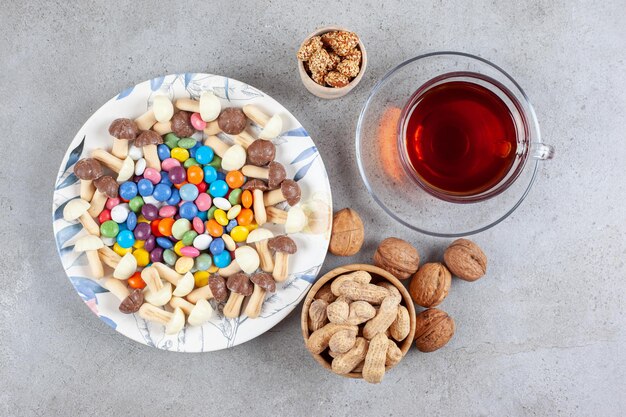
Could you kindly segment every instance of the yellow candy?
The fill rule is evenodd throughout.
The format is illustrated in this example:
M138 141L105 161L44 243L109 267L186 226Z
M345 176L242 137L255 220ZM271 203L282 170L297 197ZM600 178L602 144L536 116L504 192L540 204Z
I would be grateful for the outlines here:
M220 269L217 266L213 265L206 271L206 272L210 274L215 273Z
M137 249L142 248L144 247L145 243L145 241L143 240L136 240L134 244L133 243L133 247Z
M147 266L150 262L150 258L149 253L148 251L142 248L139 249L137 249L132 253L135 258L136 258L137 264L139 267L143 267Z
M248 237L249 231L246 227L242 226L236 226L231 230L230 235L235 242L245 242L247 237Z
M225 211L221 209L217 209L214 213L214 218L217 222L219 224L223 226L226 226L229 222L227 215Z
M194 274L193 273L196 287L202 287L207 285L208 284L209 272L205 271L196 271Z
M174 246L174 252L179 256L183 256L181 252L180 251L181 248L185 246L182 241L178 241Z
M244 226L249 232L258 228L259 227L257 223L255 222L253 222L248 225Z
M150 223L150 221L146 219L143 215L139 215L137 219L137 222L140 223Z
M118 255L123 256L127 253L131 252L132 250L132 248L122 248L116 241L113 246L113 251L118 254Z
M184 274L190 271L194 265L194 261L192 257L181 256L176 262L175 267L175 271L180 274Z
M170 154L172 158L173 158L181 162L181 163L187 160L190 156L188 150L183 148L182 148L177 147L172 149Z

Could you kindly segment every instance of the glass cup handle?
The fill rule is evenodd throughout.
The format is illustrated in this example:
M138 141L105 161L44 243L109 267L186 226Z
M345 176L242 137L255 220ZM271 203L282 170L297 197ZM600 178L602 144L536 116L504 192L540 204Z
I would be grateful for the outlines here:
M531 156L536 159L543 160L549 160L554 157L555 149L553 146L538 142L533 142L531 149Z

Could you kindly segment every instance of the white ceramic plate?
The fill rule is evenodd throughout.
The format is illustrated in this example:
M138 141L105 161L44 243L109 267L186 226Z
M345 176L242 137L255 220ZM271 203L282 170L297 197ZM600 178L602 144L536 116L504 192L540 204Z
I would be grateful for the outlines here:
M329 181L322 159L308 133L288 110L269 96L250 85L222 76L197 73L184 73L155 78L127 89L107 102L91 116L76 135L64 157L58 173L53 199L53 226L59 255L68 278L86 305L103 321L124 335L138 342L161 349L183 352L203 352L228 348L247 341L267 331L288 315L305 295L316 278L327 252L332 214L332 205ZM79 196L79 181L73 173L73 166L79 159L88 156L94 148L110 149L112 142L107 129L112 120L121 117L134 118L145 112L156 94L166 94L172 99L184 97L198 98L202 91L212 91L221 99L223 107L241 107L246 104L254 103L269 114L280 114L284 122L284 131L274 142L277 148L276 159L286 167L288 178L295 178L302 190L301 204L310 222L302 233L290 235L297 242L298 252L290 258L289 279L276 287L277 291L266 299L260 317L256 319L249 319L244 315L236 319L227 319L219 314L201 327L188 327L175 336L165 336L163 326L145 321L136 314L126 315L118 312L119 301L91 278L85 255L73 251L75 240L86 233L80 224L69 223L63 219L63 208L68 201ZM274 233L282 233L282 227L272 226Z

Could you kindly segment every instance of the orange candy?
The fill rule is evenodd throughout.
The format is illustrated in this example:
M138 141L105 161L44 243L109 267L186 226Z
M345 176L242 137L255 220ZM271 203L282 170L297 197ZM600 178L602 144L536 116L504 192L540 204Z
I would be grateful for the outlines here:
M252 210L248 208L245 208L241 210L239 214L236 218L238 224L242 226L250 225L254 218L254 214Z
M188 182L196 185L201 183L203 179L204 175L203 169L199 166L190 166L187 170L187 178Z
M206 229L209 235L214 237L218 237L222 236L223 232L223 226L218 223L215 219L211 219L206 222Z
M183 183L178 184L174 184L174 188L175 186L178 190L179 189L184 185L189 183L188 181L184 181Z
M253 198L252 193L248 190L244 190L241 196L241 200L243 207L248 208L252 207L253 202Z
M128 279L128 284L130 288L137 289L143 289L146 285L146 284L141 277L141 272L137 271L129 278Z
M172 227L175 221L173 218L165 218L161 219L158 225L158 231L164 236L170 236L172 232Z
M226 183L233 189L239 188L244 184L245 178L244 180L244 175L239 171L231 171L229 172L228 172L225 178Z

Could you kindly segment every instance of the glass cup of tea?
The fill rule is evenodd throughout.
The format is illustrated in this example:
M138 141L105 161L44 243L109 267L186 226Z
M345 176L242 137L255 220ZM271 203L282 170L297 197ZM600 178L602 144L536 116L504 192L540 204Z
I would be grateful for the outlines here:
M458 52L437 52L416 57L404 62L385 75L374 87L360 115L356 135L357 157L360 173L369 192L384 210L397 220L413 229L436 236L462 236L485 230L506 218L527 195L535 179L540 162L554 157L554 148L543 143L536 115L529 99L516 81L498 66L480 57Z

